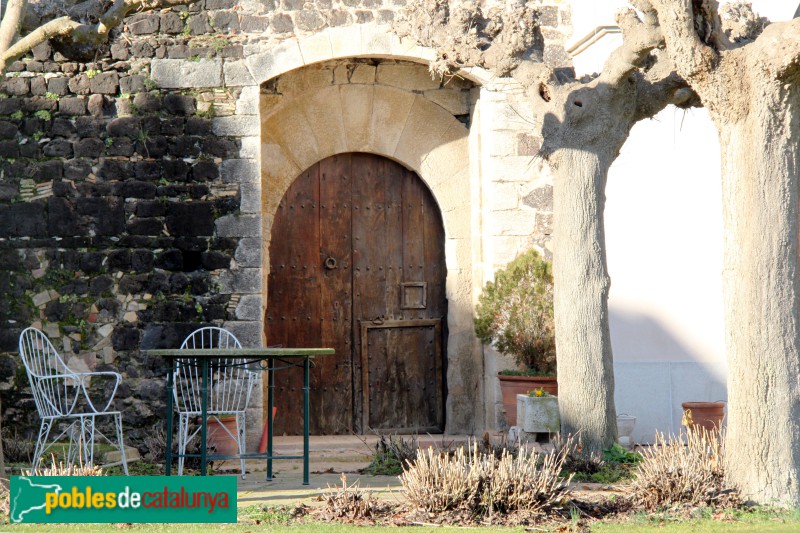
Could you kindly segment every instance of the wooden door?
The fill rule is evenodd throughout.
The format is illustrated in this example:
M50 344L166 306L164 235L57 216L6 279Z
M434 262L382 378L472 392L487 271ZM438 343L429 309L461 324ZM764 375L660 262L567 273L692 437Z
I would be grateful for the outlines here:
M271 234L268 297L265 327L268 345L333 347L337 356L317 359L311 381L311 420L313 434L339 434L372 430L395 431L441 431L444 427L444 349L446 317L444 239L441 217L431 194L416 174L385 158L370 154L354 153L335 156L319 162L299 176L284 196L275 218ZM302 373L299 368L276 372L276 434L299 434L302 420Z

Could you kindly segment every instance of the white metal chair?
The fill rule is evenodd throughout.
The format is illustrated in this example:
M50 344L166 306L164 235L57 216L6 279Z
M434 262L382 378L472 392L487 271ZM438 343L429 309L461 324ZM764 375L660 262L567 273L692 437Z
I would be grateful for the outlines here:
M117 445L124 472L128 476L128 471L123 440L121 412L109 410L121 380L121 374L114 372L75 372L67 366L45 334L34 328L27 328L19 336L19 351L29 379L35 403L41 419L41 425L34 453L32 468L37 469L44 453L67 434L70 438L66 461L68 466L75 465L76 458L82 460L86 466L93 466L95 437L97 433L108 442L114 444L96 428L95 418L102 416L110 416L114 418ZM105 404L100 408L96 407L88 391L90 381L93 377L115 379L114 387ZM53 428L63 423L68 424L55 438L50 439Z
M224 430L236 441L240 454L245 454L246 436L245 413L248 405L252 389L258 378L258 372L250 370L246 359L220 359L210 361L207 406L207 416L217 420L224 415L236 415L236 435L232 434L223 424L219 424L217 431ZM202 374L200 365L190 359L177 359L173 377L173 389L175 404L179 413L178 436L179 455L185 454L187 445L200 431L199 427L190 432L190 420L201 415L201 394ZM205 327L197 330L188 336L181 345L181 349L222 348L241 348L241 344L233 334L223 328L215 327ZM178 475L182 475L185 457L178 457ZM241 477L246 478L245 459L241 458Z

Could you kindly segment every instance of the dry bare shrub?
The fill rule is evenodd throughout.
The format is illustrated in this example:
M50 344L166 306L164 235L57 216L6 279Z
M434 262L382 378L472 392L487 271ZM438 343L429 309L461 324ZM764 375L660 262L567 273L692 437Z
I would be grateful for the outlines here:
M0 483L0 515L8 515L10 511L10 494L9 490L6 486L8 482L6 479L5 483Z
M9 427L3 427L2 432L3 450L6 463L30 463L32 459L35 449L35 442L21 437L16 430Z
M684 435L666 437L662 434L656 434L654 445L642 451L643 458L631 487L634 501L649 510L680 504L693 506L702 505L731 505L737 502L736 494L724 486L724 467L723 463L724 447L718 432L699 427L685 433L686 445L683 439Z
M147 450L146 454L146 458L153 463L163 463L166 458L166 433L162 427L159 425L153 427L144 438L144 445Z
M78 465L71 465L67 466L64 462L60 462L56 463L55 457L51 456L52 463L50 467L33 469L22 469L22 475L31 476L102 476L106 475L101 467L97 466L86 466L81 463Z
M559 478L566 453L542 454L521 449L514 457L507 451L502 451L499 458L492 454L483 453L477 443L458 449L452 454L445 454L429 449L418 452L417 459L400 477L407 498L417 508L430 512L440 512L458 509L468 509L475 513L486 514L494 512L505 513L518 510L525 510L537 513L545 512L560 502L567 493L569 480Z
M334 520L345 518L356 520L371 519L382 507L378 501L371 492L360 489L357 481L348 486L346 474L342 473L341 479L342 485L328 486L328 491L320 496L326 505L323 511L323 518Z

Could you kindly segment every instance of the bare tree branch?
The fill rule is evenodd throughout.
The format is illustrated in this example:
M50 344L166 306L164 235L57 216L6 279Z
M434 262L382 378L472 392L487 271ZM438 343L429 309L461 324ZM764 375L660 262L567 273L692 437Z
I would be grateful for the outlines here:
M0 54L0 74L5 72L7 65L23 55L36 46L54 37L68 35L75 43L86 44L99 44L106 41L111 30L122 22L125 17L133 11L146 11L180 5L192 4L197 0L116 0L96 24L82 24L67 17L61 17L46 23L25 36ZM5 26L5 18L2 25Z
M719 19L714 0L706 0L701 3L708 8L697 14L699 20L695 21L695 14L693 10L693 0L652 0L653 6L657 8L659 21L666 43L669 54L674 60L679 73L686 79L710 72L716 62L718 55L716 50L710 45L722 32L717 28L717 37L714 37L714 26L719 27ZM703 41L696 28L696 21L703 32ZM707 6L711 2L712 6Z
M767 70L777 79L784 79L800 72L800 18L795 18L790 21L770 24L752 46L756 47L754 53L758 54Z
M612 52L605 64L599 82L616 85L625 79L634 71L640 68L651 51L664 45L664 40L658 25L657 14L648 0L640 0L632 3L643 13L641 19L634 9L626 8L617 13L616 21L623 33L623 44Z
M673 72L665 78L653 81L641 76L638 80L636 108L633 118L634 122L650 118L656 115L670 104L680 108L701 107L701 102L698 96L678 74Z
M27 4L27 0L10 0L7 4L3 18L0 24L0 53L7 50L19 32Z
M54 37L61 35L66 35L72 32L81 25L73 21L67 17L61 17L45 24L39 27L18 41L4 52L0 56L0 73L4 73L8 64L27 53L34 47Z

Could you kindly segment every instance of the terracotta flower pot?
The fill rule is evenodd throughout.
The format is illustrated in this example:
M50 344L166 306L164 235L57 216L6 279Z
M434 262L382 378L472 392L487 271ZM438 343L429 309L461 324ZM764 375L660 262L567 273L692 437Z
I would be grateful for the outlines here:
M552 395L556 397L558 392L557 377L538 377L506 375L497 374L500 381L504 409L507 423L510 427L517 425L517 394L527 394L529 391L540 388Z
M215 449L214 454L235 455L239 454L239 449L236 440L229 435L225 428L233 435L237 435L236 420L236 416L229 416L225 417L220 417L219 421L213 417L209 417L207 431L207 442L209 450L213 445Z
M691 424L684 424L690 429L694 426L703 427L710 431L721 431L724 415L724 402L683 402L682 406L684 413L684 422L691 420Z

